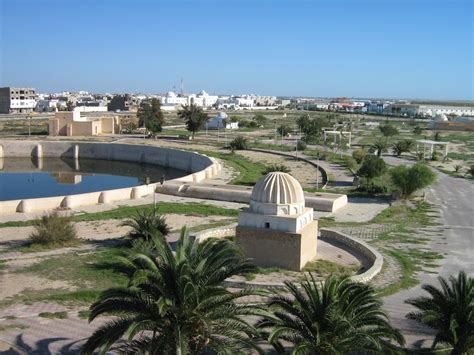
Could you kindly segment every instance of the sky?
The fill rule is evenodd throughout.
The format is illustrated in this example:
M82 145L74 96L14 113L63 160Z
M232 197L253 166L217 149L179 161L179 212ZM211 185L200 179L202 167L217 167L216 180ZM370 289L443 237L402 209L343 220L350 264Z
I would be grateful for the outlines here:
M215 94L251 94L284 96L409 98L463 100L474 100L474 0L286 0L214 0L176 1L127 0L0 0L0 86L20 86L35 87L39 92L75 91L160 93L179 88L182 77L186 93L203 90Z

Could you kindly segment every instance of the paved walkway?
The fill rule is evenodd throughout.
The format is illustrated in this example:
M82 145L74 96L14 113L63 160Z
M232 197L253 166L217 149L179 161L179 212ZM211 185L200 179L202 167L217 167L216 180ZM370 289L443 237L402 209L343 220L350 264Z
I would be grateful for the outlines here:
M469 275L474 276L474 224L473 220L474 212L472 201L474 194L474 183L470 180L452 177L438 172L438 180L426 193L427 202L439 207L441 226L433 231L443 233L439 238L432 238L426 247L444 256L439 262L440 267L434 270L445 278L456 274L461 270L465 270ZM407 299L427 294L422 290L421 285L405 290L391 296L384 298L384 307L389 314L393 325L403 331L409 346L431 346L432 340L431 332L412 321L406 319L405 315L414 309L403 302ZM416 276L423 283L428 283L438 286L437 275L421 271ZM393 165L406 164L413 164L413 162L398 158L390 157L383 157L387 162Z

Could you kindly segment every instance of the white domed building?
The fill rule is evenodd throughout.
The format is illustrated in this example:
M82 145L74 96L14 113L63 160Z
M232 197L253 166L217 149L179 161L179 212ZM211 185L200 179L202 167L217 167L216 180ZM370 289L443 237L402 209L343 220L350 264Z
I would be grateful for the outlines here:
M310 261L316 257L317 247L317 221L313 221L313 209L305 207L304 193L298 181L289 174L281 172L272 172L261 178L253 188L250 200L250 206L242 211L239 216L236 238L237 244L241 246L248 257L253 259L254 264L261 267L280 267L292 270L300 270Z

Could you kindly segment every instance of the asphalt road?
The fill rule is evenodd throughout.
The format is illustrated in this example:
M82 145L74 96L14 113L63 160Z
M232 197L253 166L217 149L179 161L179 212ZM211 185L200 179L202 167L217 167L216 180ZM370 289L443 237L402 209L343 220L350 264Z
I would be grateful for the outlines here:
M469 275L474 276L474 183L470 180L452 177L442 173L437 173L438 177L436 183L426 191L426 200L439 208L441 225L438 230L442 235L432 239L427 248L444 256L439 262L440 266L436 271L443 277L448 277L452 275L457 275L460 270L465 270ZM421 346L427 347L431 346L432 338L431 332L412 321L406 319L405 315L414 309L404 303L406 299L428 294L422 290L421 284L412 288L384 298L384 307L389 314L393 325L402 330L407 340L407 345L416 347ZM439 285L437 279L438 275L421 272L416 277L423 283ZM383 157L388 163L394 165L414 163L393 157Z

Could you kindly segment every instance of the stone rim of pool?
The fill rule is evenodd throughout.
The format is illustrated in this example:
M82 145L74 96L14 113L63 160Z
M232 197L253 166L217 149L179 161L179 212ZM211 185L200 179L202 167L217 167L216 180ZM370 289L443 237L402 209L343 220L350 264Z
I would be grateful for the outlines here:
M214 177L221 169L221 165L216 159L194 152L148 145L117 143L68 141L5 141L0 141L0 171L6 159L18 157L27 157L36 159L40 165L42 160L49 157L60 157L76 159L84 158L91 159L117 160L128 162L142 163L183 170L190 173L185 176L167 181L198 182ZM0 214L9 214L20 212L44 211L59 208L70 209L82 206L108 203L122 200L137 199L152 194L160 183L156 182L136 186L78 194L64 195L60 196L0 201Z

